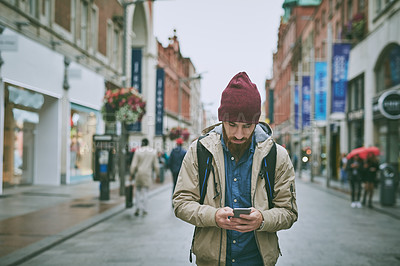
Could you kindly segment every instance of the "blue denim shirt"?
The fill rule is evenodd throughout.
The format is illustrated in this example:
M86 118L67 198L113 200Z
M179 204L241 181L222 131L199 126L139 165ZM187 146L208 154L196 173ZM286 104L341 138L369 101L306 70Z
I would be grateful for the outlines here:
M252 142L248 151L247 150L237 163L225 144L221 135L221 139L224 155L226 179L226 184L225 205L232 208L241 207L251 207L251 180L252 164L255 145L255 138L253 134ZM226 265L263 265L262 259L257 246L254 232L241 233L236 231L227 230L227 244Z

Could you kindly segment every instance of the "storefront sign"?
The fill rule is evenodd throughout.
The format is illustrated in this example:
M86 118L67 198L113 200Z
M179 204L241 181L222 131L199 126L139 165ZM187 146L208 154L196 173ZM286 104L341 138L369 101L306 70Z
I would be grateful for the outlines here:
M311 105L311 99L310 80L310 76L303 76L302 79L302 126L303 128L309 126L310 126Z
M347 81L348 63L349 55L351 48L351 44L345 43L342 43L333 45L332 68L332 95L331 99L332 106L331 113L344 113L345 111L346 98L347 88Z
M131 77L131 86L137 89L140 94L142 91L142 84L141 80L142 72L142 49L138 48L133 48L132 51L132 56ZM136 122L136 123L129 125L128 130L129 131L140 132L141 130L141 122Z
M326 109L327 87L327 63L325 62L316 62L315 65L315 82L314 80L315 88L315 120L318 121L325 121L326 119Z
M163 127L164 107L164 70L163 68L159 68L157 69L156 78L156 107L155 128L155 134L158 135L163 135Z
M380 111L383 116L389 119L400 119L400 90L395 90L393 91L389 91L382 94L379 98L378 103L378 107Z

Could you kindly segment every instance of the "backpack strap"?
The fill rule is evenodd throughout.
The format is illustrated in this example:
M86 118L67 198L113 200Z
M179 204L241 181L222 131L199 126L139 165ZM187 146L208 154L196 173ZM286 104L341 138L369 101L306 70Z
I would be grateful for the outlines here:
M275 173L276 164L277 150L276 143L274 142L272 147L269 153L263 158L260 171L259 174L261 178L261 179L265 178L265 181L266 185L265 185L268 197L268 202L270 209L274 207L273 201L274 195Z
M199 177L200 199L199 203L202 204L204 203L205 196L207 189L207 181L211 171L213 171L212 162L213 155L201 144L200 140L208 135L198 137L197 148L198 169Z

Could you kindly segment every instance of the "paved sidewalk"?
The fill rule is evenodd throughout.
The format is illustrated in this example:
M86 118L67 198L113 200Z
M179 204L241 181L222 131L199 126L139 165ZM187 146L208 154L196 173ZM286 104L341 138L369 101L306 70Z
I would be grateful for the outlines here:
M17 265L26 259L34 256L46 249L63 241L104 220L109 218L125 209L125 197L119 195L119 181L110 183L110 201L99 201L99 182L87 181L85 183L57 186L33 185L5 189L4 194L0 196L0 265ZM172 182L170 175L166 175L165 184L154 183L150 190L155 190Z
M301 180L326 191L326 192L335 194L336 196L348 198L349 205L348 203L349 209L351 203L350 188L348 183L344 184L337 180L331 179L329 183L329 189L327 186L327 182L326 177L320 176L314 176L314 180L315 181L311 182L310 170L301 170ZM372 203L373 201L373 208L374 210L391 216L400 220L400 192L398 187L397 191L397 196L395 204L392 206L382 206L380 202L380 193L381 187L379 186L375 188ZM361 199L364 192L362 189Z

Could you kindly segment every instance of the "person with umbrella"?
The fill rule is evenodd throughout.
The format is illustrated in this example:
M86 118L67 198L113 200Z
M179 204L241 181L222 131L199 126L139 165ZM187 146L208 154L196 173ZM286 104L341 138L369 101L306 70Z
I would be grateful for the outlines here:
M362 204L366 207L366 199L368 195L368 207L372 209L372 200L374 189L374 187L377 182L377 172L379 168L379 163L377 158L373 152L368 153L368 154L364 164L365 173L365 177L364 192Z
M346 167L348 175L348 178L350 182L351 196L351 207L354 208L361 208L362 206L360 201L361 191L362 187L361 186L363 167L363 162L359 155L357 154L356 154L350 158L347 163L347 167Z

